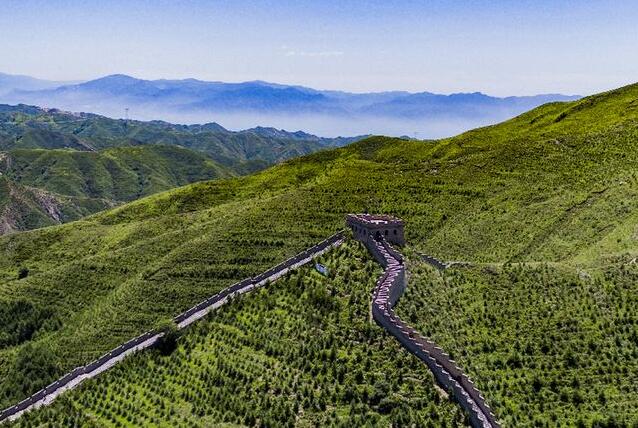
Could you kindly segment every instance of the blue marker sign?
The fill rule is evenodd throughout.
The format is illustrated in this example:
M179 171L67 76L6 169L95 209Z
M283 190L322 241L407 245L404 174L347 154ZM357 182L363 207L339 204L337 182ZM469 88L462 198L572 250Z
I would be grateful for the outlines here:
M327 267L319 263L316 263L315 266L316 270L320 273L325 276L328 276L328 271Z

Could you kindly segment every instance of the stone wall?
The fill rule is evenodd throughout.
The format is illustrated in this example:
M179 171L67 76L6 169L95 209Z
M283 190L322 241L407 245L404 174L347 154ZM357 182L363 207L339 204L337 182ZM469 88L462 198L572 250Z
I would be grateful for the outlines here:
M473 383L444 351L433 342L422 336L398 317L392 309L403 293L407 285L405 268L402 255L383 239L375 239L372 235L362 236L354 236L363 242L376 260L384 267L384 272L378 280L372 296L372 314L375 321L395 337L407 349L427 364L437 380L446 390L452 394L469 415L472 425L476 427L500 427L485 400ZM17 418L23 412L47 404L64 391L74 388L84 380L95 376L120 361L127 355L152 346L162 337L163 333L156 331L149 331L121 345L87 365L75 368L56 381L17 404L0 412L0 422ZM307 263L333 246L338 245L343 241L343 233L340 232L314 246L254 277L245 279L228 287L173 318L179 328L184 328L230 300L234 297L265 285L277 279L289 271Z
M152 346L164 335L160 331L149 331L121 345L87 365L75 368L56 381L17 404L0 412L0 422L17 418L25 411L49 404L61 393L77 386L84 380L95 376L120 361L127 355ZM210 311L226 303L234 297L265 285L284 275L289 271L297 268L309 262L314 258L334 246L339 245L343 242L343 232L338 232L330 237L260 274L255 277L245 279L226 288L175 317L174 321L180 329L205 316Z
M419 254L422 259L422 260L431 265L437 269L441 270L445 270L448 266L446 263L432 256L424 254Z
M499 428L500 426L484 398L469 378L445 352L433 342L422 336L414 329L401 320L393 311L393 307L403 293L406 287L406 272L402 256L383 239L374 239L370 236L362 240L373 256L384 268L384 272L378 280L372 298L372 315L376 322L396 338L407 349L427 364L434 375L438 383L451 393L468 414L473 427L490 428Z

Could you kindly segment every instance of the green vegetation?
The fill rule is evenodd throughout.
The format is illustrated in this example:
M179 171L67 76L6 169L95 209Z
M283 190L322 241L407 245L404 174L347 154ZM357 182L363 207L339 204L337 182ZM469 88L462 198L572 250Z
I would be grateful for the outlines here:
M0 226L0 233L31 229L77 219L97 211L155 193L197 181L232 176L232 172L200 154L175 146L155 146L124 147L94 152L67 150L19 149L0 155L0 190L0 207L0 218L4 226Z
M28 302L36 308L48 307L59 328L39 330L30 340L0 349L0 379L16 379L0 384L0 400L5 406L24 396L36 382L91 359L235 281L258 272L342 228L344 213L364 211L391 213L406 219L406 256L415 273L410 279L409 291L397 309L452 352L475 381L506 426L608 426L637 424L638 396L635 374L638 357L635 335L638 309L633 266L638 255L638 177L638 86L631 86L571 103L547 105L504 123L433 143L378 138L288 161L249 177L198 183L145 198L70 224L0 238L0 302ZM472 262L476 268L445 273L445 281L418 265L418 251L444 259ZM111 374L85 389L89 394L118 398L122 408L138 405L134 396L117 390ZM28 346L47 349L46 370L35 374L21 359ZM311 335L286 342L292 352L300 352L316 338ZM120 378L139 376L140 362L117 368ZM219 351L207 345L188 361L206 361ZM210 333L195 329L183 338L183 349ZM91 409L91 399L78 397L72 401L82 416ZM224 309L217 315L236 328L241 322L240 312L228 319ZM286 312L303 312L307 303L298 298ZM239 305L260 305L260 296L247 296ZM374 360L383 349L366 345L367 357ZM264 346L278 347L276 333L264 337ZM139 356L153 360L161 374L168 370L156 356ZM30 269L27 278L17 279L22 267ZM51 409L53 415L69 402L62 402ZM240 422L217 414L211 419ZM159 422L167 420L165 414L153 413ZM407 357L396 348L391 356ZM267 326L272 313L259 326ZM182 388L191 385L184 376Z
M15 181L23 185L44 189L50 192L76 197L102 198L118 202L127 202L155 193L194 182L233 175L229 170L197 153L175 146L148 146L125 147L94 152L84 152L64 150L15 150L7 154L1 172Z
M178 427L211 426L220 423L276 427L309 426L401 426L440 427L465 426L464 416L458 406L438 393L433 386L434 381L426 367L400 349L400 345L369 321L369 291L381 269L369 257L364 247L356 243L333 251L321 259L333 273L328 279L308 267L253 294L243 296L189 329L173 353L168 356L157 350L139 354L96 381L89 381L78 390L66 395L52 408L26 415L17 425L26 427L39 426L45 423L55 426L155 426Z
M116 205L193 182L254 172L284 159L347 143L355 139L349 138L321 138L299 132L293 133L266 128L259 128L238 132L231 132L214 123L203 125L175 125L159 121L151 122L116 120L92 114L76 114L25 106L12 106L0 105L0 234L37 228L74 220Z
M608 266L602 269L576 272L563 266L514 264L452 269L442 274L416 260L409 265L412 285L398 306L399 314L449 352L483 388L482 392L499 412L500 419L507 426L634 426L638 421L636 385L638 368L638 317L635 310L638 306L638 268L634 265Z
M177 324L172 320L169 320L165 322L160 324L155 330L160 331L164 334L159 340L156 346L159 351L162 355L170 355L177 347L177 340L180 336L181 332L178 328Z
M51 311L45 308L36 308L30 302L22 301L16 301L11 303L3 302L0 306L0 348L17 345L31 339L36 332L56 329L57 320L52 317Z
M100 210L112 207L112 203L104 199L66 196L19 184L7 177L0 175L0 235L11 232L38 228L58 223L65 220L76 219Z
M109 148L155 144L178 146L202 153L219 164L235 169L261 167L293 157L313 152L324 148L341 146L361 138L322 138L300 132L288 132L262 127L236 132L229 131L215 123L200 125L178 125L160 121L143 122L132 120L118 120L87 113L70 113L52 109L42 109L25 105L9 106L0 104L0 151L20 149L48 149L101 150Z

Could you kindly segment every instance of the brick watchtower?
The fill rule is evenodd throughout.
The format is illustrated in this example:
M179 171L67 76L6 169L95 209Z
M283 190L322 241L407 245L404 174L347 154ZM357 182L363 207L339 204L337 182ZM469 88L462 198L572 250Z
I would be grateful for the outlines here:
M403 246L405 242L404 237L404 222L400 219L392 216L386 215L356 214L348 214L346 217L346 223L352 230L355 238L362 241L366 241L370 235L379 237L383 236L387 242Z

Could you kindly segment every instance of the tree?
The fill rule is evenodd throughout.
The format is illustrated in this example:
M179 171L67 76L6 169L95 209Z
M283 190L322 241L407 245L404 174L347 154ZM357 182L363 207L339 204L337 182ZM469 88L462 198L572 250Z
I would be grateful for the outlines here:
M25 267L20 267L18 273L18 279L23 279L29 276L29 269Z
M177 347L177 341L180 336L180 332L177 326L173 320L169 320L161 323L157 331L164 333L162 337L158 341L156 346L162 355L170 355Z

